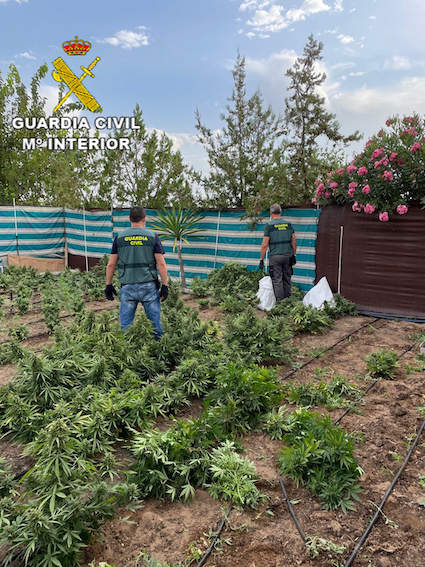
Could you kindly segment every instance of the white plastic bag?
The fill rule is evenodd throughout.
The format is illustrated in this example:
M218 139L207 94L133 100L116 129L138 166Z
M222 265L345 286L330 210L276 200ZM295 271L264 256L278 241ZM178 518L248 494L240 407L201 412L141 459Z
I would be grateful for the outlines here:
M264 276L259 282L259 289L257 293L257 297L259 300L257 307L261 310L269 311L275 306L276 300L274 293L272 281L270 276Z
M306 294L303 299L303 303L304 305L313 307L317 309L323 309L325 300L326 301L330 302L332 306L334 304L333 295L330 287L326 278L327 277L322 277L320 281L310 290Z

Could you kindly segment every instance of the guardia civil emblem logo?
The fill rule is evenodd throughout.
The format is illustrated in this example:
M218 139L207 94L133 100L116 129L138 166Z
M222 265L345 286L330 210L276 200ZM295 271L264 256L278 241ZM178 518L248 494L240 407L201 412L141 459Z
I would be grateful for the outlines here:
M56 112L60 107L68 98L73 93L88 110L95 112L100 106L94 97L82 83L87 75L94 79L93 69L101 59L97 56L88 67L81 66L83 73L81 77L77 77L64 61L61 57L52 62L55 69L52 74L54 79L59 82L63 81L69 88L68 92L56 106L53 112ZM66 54L70 56L85 56L91 48L91 43L87 41L79 40L77 35L74 40L63 42L62 47Z

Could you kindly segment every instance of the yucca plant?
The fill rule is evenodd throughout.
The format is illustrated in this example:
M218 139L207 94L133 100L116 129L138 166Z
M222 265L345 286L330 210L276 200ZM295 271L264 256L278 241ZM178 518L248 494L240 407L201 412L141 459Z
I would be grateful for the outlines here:
M181 281L183 288L186 288L186 282L181 250L181 241L190 244L188 237L192 239L203 238L199 233L203 232L207 230L194 226L198 223L205 217L191 211L184 211L180 205L168 211L166 210L158 213L157 220L151 223L152 228L157 231L158 235L167 240L173 240L173 252L177 248L180 270Z

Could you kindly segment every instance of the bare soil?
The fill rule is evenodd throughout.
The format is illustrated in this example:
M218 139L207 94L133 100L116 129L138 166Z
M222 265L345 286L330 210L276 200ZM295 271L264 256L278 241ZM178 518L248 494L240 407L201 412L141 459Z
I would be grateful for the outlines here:
M368 524L390 483L406 456L409 444L424 418L416 408L425 405L425 372L413 371L418 353L416 347L403 356L394 380L382 380L366 395L358 413L349 412L339 424L351 432L357 432L358 441L356 455L364 472L361 481L363 491L357 509L344 515L341 511L325 511L318 500L307 490L284 478L285 485L300 522L305 532L346 547L344 554L339 556L325 552L314 558L308 554L288 510L279 482L278 455L284 444L259 433L253 433L242 438L246 455L255 463L259 475L258 486L268 499L255 510L232 510L218 548L205 564L211 567L243 567L342 566ZM136 511L120 510L115 520L107 523L101 530L100 539L87 547L83 567L93 560L105 561L117 567L135 567L144 563L139 559L144 552L162 561L188 563L194 557L193 566L210 543L205 534L215 530L228 505L214 500L204 491L198 489L191 504L148 499ZM365 356L384 347L392 348L401 354L413 344L414 333L425 331L422 325L400 321L377 320L364 317L349 317L336 321L334 328L321 335L300 335L293 340L299 351L293 361L300 365L353 332L354 334L289 377L292 368L287 366L278 370L282 380L308 381L317 375L317 371L325 369L345 376L364 390L372 383L366 376ZM425 552L425 507L419 505L418 500L425 499L425 489L419 485L419 477L425 474L425 438L424 434L384 508L383 513L353 563L354 567L376 566L381 567L423 567ZM20 447L12 445L6 437L0 444L0 454L8 458L17 471L24 465ZM214 308L199 311L202 319L223 319L223 311ZM189 408L183 408L179 417L197 415L203 406L198 401ZM0 371L0 383L6 383L8 369L4 366ZM197 308L197 301L185 298L187 304ZM331 414L336 419L344 410L334 410ZM166 427L166 419L158 426Z

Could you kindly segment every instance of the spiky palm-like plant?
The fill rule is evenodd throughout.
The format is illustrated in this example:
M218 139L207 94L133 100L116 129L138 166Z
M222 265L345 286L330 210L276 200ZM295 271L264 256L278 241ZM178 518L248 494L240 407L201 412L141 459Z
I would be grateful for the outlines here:
M170 210L166 210L159 212L155 221L150 223L152 228L158 233L158 236L163 237L167 240L173 240L173 252L177 248L180 269L181 283L184 288L186 287L186 282L181 250L181 241L190 244L188 237L192 239L203 237L199 233L207 229L201 229L195 226L198 223L205 217L201 214L190 211L183 211L181 204L177 207Z

